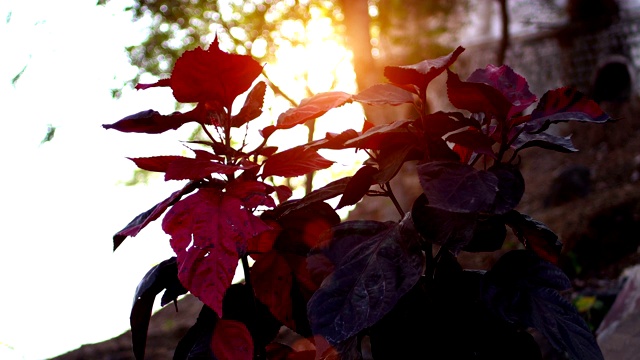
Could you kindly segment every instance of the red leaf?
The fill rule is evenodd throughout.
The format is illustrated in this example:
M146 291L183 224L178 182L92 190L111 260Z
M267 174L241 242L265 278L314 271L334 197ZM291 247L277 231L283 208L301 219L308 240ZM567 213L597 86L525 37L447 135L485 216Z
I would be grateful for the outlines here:
M344 92L336 91L331 92L321 93L305 99L304 98L298 107L290 109L280 115L277 121L276 127L279 129L284 129L291 128L296 125L301 124L309 120L315 119L321 116L331 109L339 107L352 100L352 95Z
M187 179L196 180L205 178L209 176L213 173L226 174L230 174L242 168L238 166L227 165L207 160L189 158L185 157L179 157L170 163L165 173L165 180L180 180Z
M363 103L371 105L392 105L411 104L414 100L414 95L410 92L392 84L376 84L366 89L353 97L354 100Z
M254 349L253 340L249 331L243 323L238 321L225 319L219 319L216 323L212 338L211 349L216 359L221 360L253 360L253 351Z
M170 83L174 96L177 101L185 103L194 102L219 102L229 110L235 98L247 90L262 71L262 66L251 57L244 55L230 54L220 50L217 37L206 51L199 47L191 51L187 51L177 60L171 76Z
M134 162L139 168L144 170L156 172L165 172L168 170L170 163L181 157L182 156L167 155L169 156L158 156L138 158L127 158Z
M288 200L292 195L292 191L288 186L284 185L280 185L275 187L277 197L279 202L282 203Z
M240 112L231 118L231 127L239 127L252 120L258 117L262 114L262 110L266 88L265 82L259 81L247 96L244 104Z
M179 201L183 196L193 191L196 187L196 182L190 182L180 190L173 193L167 198L161 202L155 205L150 209L145 212L140 214L121 230L113 236L114 250L118 248L121 243L129 236L133 237L137 235L142 228L146 227L151 222L155 220L161 216L167 208Z
M226 195L217 189L203 188L196 193L176 203L163 220L162 226L164 231L172 237L170 243L177 256L179 270L177 275L184 287L215 311L218 315L222 316L222 299L234 276L239 257L246 252L248 240L269 228L265 223L245 209L239 199Z
M273 176L294 177L302 175L318 170L328 168L334 163L326 159L319 155L316 151L311 149L306 150L301 145L273 155L264 162L264 165L262 177L265 178L269 176Z
M154 87L166 87L170 86L170 79L162 79L152 84L137 84L135 87L136 90L143 90Z
M247 247L248 254L257 261L262 255L267 253L271 251L278 235L279 235L282 230L278 222L274 220L264 219L262 220L271 228L267 230L262 232L256 236L249 240Z
M460 80L458 75L448 70L447 87L447 93L451 104L460 109L468 110L472 113L484 113L489 117L493 115L505 121L511 107L511 103L507 99L500 91L489 85L483 83L469 82L464 82Z
M416 64L404 66L389 66L385 67L384 74L392 83L401 85L408 84L416 85L421 92L425 91L429 83L455 62L459 55L464 51L464 47L459 46L454 51L447 55L431 60L425 60Z
M246 208L253 209L261 205L271 207L275 207L275 203L273 199L269 194L275 189L271 186L259 181L241 181L237 180L229 182L226 188L226 193L230 196L240 199Z
M251 274L256 297L267 306L276 319L280 321L286 326L295 330L295 323L293 317L293 312L292 299L290 295L293 279L292 270L284 257L276 251L272 251L258 258L251 268Z
M196 157L196 159L200 160L219 161L223 161L223 157L204 150L198 149L191 149L194 153Z
M529 91L529 86L525 78L515 72L509 66L503 65L499 67L492 65L487 65L486 69L478 69L473 72L467 80L469 82L484 83L489 85L500 91L509 101L512 105L507 117L511 117L523 111L536 101L537 97Z
M156 111L152 110L147 110L126 117L112 124L105 124L101 126L106 129L114 129L121 132L132 133L144 133L153 134L162 133L168 130L173 130L177 129L184 124L188 122L196 121L197 119L188 113L184 114L177 112L170 115L162 115Z

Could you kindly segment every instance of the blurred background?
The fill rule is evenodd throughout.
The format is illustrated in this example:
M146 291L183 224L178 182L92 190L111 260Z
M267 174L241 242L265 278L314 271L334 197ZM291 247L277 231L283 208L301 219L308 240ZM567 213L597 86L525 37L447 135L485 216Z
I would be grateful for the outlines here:
M338 90L354 93L384 80L383 66L411 64L447 54L460 44L467 48L454 67L462 76L488 64L508 64L527 78L534 94L562 85L573 85L605 102L628 101L636 93L637 27L623 24L635 21L636 1L502 0L471 1L467 0L396 1L392 0L176 0L160 1L126 0L93 0L30 1L6 0L0 1L0 39L4 52L0 74L0 101L3 105L0 145L2 202L1 233L0 359L43 359L116 336L129 329L129 313L137 283L152 266L173 255L157 221L113 252L111 236L134 218L182 186L175 182L164 182L161 175L139 171L126 157L181 154L186 150L180 142L194 136L196 128L185 127L159 135L124 134L101 127L142 110L153 109L165 114L190 106L177 104L168 88L134 91L136 82L149 83L168 76L180 53L198 46L206 48L217 34L222 50L252 56L265 66L261 79L269 83L264 114L256 122L256 129L274 122L278 115L304 98L320 92ZM311 123L284 132L271 140L295 146L330 132L361 128L364 117L378 124L395 120L407 114L406 108L377 108L348 104ZM333 177L353 174L366 156L322 153L336 163L331 172L313 177L300 177L291 183L297 197L330 181ZM381 206L367 205L343 210L341 215L384 219L388 214L374 212ZM437 80L432 87L431 105L435 110L446 106L446 98ZM405 206L412 197L399 195ZM526 205L536 210L541 206L532 201Z

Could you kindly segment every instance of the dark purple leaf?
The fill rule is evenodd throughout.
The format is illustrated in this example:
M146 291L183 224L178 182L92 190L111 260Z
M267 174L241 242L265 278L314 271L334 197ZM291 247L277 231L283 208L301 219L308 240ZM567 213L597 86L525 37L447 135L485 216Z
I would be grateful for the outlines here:
M376 182L380 184L383 184L391 180L397 174L404 163L410 160L415 160L412 156L416 151L416 145L412 142L405 142L401 144L390 144L384 147L377 153L376 160L379 170L373 177Z
M385 67L384 72L385 77L395 84L401 85L410 84L414 85L418 88L420 92L424 92L431 81L443 72L454 63L460 54L464 51L463 47L459 46L452 52L447 55L431 60L425 60L413 65L401 66L389 66Z
M442 161L436 161L423 164L417 166L420 183L427 198L430 206L451 212L472 213L491 211L497 194L499 181L495 174L482 170L478 170L469 165L454 162Z
M266 82L260 81L252 89L247 96L244 104L239 113L231 117L231 127L239 127L256 118L262 114L262 110L266 88Z
M503 214L515 208L521 200L525 190L525 181L517 167L504 164L497 164L488 169L488 171L494 174L498 179L498 191L496 195L493 211L494 214Z
M349 181L350 181L351 177L344 177L328 184L321 188L314 190L302 198L294 200L290 200L282 204L277 207L277 216L283 216L289 213L289 212L297 210L315 202L319 202L327 200L343 194Z
M448 75L447 80L447 92L449 100L456 108L466 110L472 113L485 113L488 117L495 116L504 121L507 117L511 108L511 104L500 91L489 85L483 83L471 82L462 82L457 74L447 70Z
M574 146L570 135L565 137L550 134L545 132L537 133L530 133L524 132L512 143L511 147L518 151L531 147L538 147L559 152L569 153L579 151Z
M371 166L365 165L356 172L349 182L336 208L339 209L345 206L353 205L360 201L366 194L374 183L373 176L378 172L377 168Z
M527 249L534 251L541 258L552 263L557 263L562 248L562 244L557 235L545 225L527 215L512 210L505 215L505 221L507 225L511 227L514 233Z
M589 327L573 305L558 292L571 288L571 282L561 270L552 264L543 260L529 250L514 250L502 256L485 275L481 290L483 304L504 320L521 327L531 327L541 332L554 348L566 354L572 359L602 360L603 356Z
M164 212L168 208L180 200L185 195L191 192L197 188L198 184L199 183L191 181L180 190L173 193L166 199L155 205L150 209L138 215L128 224L121 230L113 236L114 252L126 238L128 236L134 237L145 227L151 222L159 218Z
M213 359L213 353L210 346L214 328L219 318L213 310L207 306L203 305L195 323L179 341L174 352L173 360L211 359Z
M457 255L461 249L471 241L473 237L478 215L474 213L468 213L452 212L436 208L428 205L425 195L421 194L414 202L411 211L412 220L416 228L422 237L432 243L446 247L448 250Z
M106 129L114 129L122 132L126 132L155 134L162 133L169 130L174 130L189 122L198 121L196 117L191 116L192 113L183 114L175 111L172 115L162 115L158 112L153 110L146 110L126 117L112 124L107 124L101 125Z
M415 285L422 274L425 258L420 247L420 237L413 226L409 215L402 222L372 236L363 238L357 231L352 235L346 230L340 238L334 234L332 241L342 242L344 237L356 236L362 241L346 251L341 259L337 259L339 265L334 272L323 281L321 286L310 299L308 306L309 318L314 334L322 335L330 344L337 344L351 337L374 324L393 308L397 301ZM347 243L355 243L347 239Z
M357 137L356 137L345 142L345 147L352 147L368 149L379 149L393 141L399 143L403 142L410 137L407 128L409 125L415 122L415 120L407 119L395 121L390 124L385 124L372 127Z
M465 117L462 113L456 112L444 112L440 111L438 112L426 115L426 116L422 122L423 129L428 138L433 138L435 137L440 138L451 132L467 127L472 127L479 128L480 126L478 121Z
M473 152L495 157L492 147L494 143L493 139L483 133L474 127L470 127L465 130L453 133L446 137L445 140L470 150Z
M536 133L541 132L547 129L550 124L562 122L575 121L580 122L603 123L613 120L600 107L597 103L590 99L584 94L572 88L567 87L563 87L558 89L548 91L544 94L536 108L531 114L531 118L525 125L525 132Z
M475 227L472 239L462 248L463 251L472 252L490 252L500 250L504 243L507 233L507 232L504 220L501 216L494 215L487 217L478 217Z
M511 108L508 113L507 117L511 117L523 111L536 101L537 97L529 91L529 86L525 78L513 71L514 70L505 64L499 67L492 65L487 65L485 69L478 69L473 72L466 81L470 82L485 83L497 89L508 99L511 104Z
M154 302L157 294L166 289L163 299L163 306L170 301L176 301L178 296L186 293L188 291L183 288L178 279L176 258L173 257L160 263L149 270L138 285L134 297L134 302L131 313L130 320L134 356L139 360L144 359L148 328ZM167 292L172 292L168 296Z
M326 133L324 138L312 141L304 145L305 149L312 149L316 150L321 149L341 149L345 148L345 142L358 136L359 135L354 129L349 129L344 131L339 134L331 133Z

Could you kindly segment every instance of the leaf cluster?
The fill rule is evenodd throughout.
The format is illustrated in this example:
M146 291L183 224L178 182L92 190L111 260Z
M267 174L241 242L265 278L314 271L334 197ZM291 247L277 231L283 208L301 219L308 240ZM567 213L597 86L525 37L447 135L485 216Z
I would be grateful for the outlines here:
M256 80L262 68L252 57L220 51L217 39L207 48L185 52L177 61L170 77L151 84L139 84L136 88L170 87L177 101L197 104L191 112L163 115L149 109L103 127L120 131L157 134L195 121L209 138L192 144L193 157L170 155L131 159L142 169L165 173L165 180L187 180L185 186L137 217L114 236L114 248L163 215L162 226L176 255L151 269L139 285L131 316L135 358L143 359L152 300L164 289L163 304L189 291L203 302L203 309L193 328L178 345L174 359L301 359L324 358L360 359L367 339L374 358L541 358L529 329L541 332L555 349L573 359L599 359L603 358L590 330L573 306L560 294L572 284L556 266L562 243L550 228L516 209L526 188L518 166L518 152L533 146L555 151L575 152L570 139L546 131L555 123L572 121L602 123L612 120L598 105L576 90L563 88L548 91L539 99L530 92L526 80L507 66L479 68L464 81L449 68L465 50L461 47L444 56L410 65L386 67L384 74L389 81L353 94L335 91L314 95L279 116L273 124L257 130L264 140L259 144L231 141L231 128L253 130L250 123L262 113L265 84ZM391 106L412 103L418 115L413 118L390 119L388 124L347 131L284 150L267 144L271 134L301 125L349 102ZM406 214L398 205L401 221L341 221L335 209L357 203L366 196L386 196L397 205L390 182L405 162L414 161L423 192ZM299 199L291 199L292 189L272 182L273 177L290 178L329 168L333 164L318 153L320 149L358 149L371 157L353 176L341 178ZM522 245L522 249L506 252L488 272L462 268L456 258L461 251L486 252L502 249L509 228ZM426 91L432 80L445 73L447 98L459 111L429 113ZM288 329L316 344L316 351L300 351L275 341L279 329ZM231 284L239 260L243 266L245 278L243 284ZM238 113L231 113L235 99L247 91L246 101ZM335 208L325 201L337 197L341 199Z

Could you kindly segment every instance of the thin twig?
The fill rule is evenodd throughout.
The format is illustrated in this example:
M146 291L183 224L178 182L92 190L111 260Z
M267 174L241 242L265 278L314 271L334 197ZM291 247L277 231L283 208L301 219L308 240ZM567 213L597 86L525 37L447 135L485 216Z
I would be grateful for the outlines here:
M400 215L401 219L405 216L404 212L402 208L394 194L391 188L390 182L385 183L385 191L386 193L393 203Z

